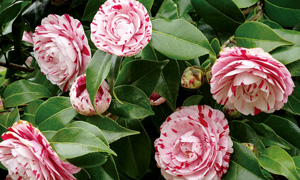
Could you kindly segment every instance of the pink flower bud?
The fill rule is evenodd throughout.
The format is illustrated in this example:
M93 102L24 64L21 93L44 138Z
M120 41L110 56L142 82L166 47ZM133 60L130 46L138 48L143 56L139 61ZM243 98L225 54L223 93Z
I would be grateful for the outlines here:
M182 87L189 89L196 89L200 87L204 82L204 74L200 67L194 66L186 68L186 69L183 74L181 79L181 83Z
M242 116L242 114L238 111L235 109L228 108L226 105L223 107L223 111L226 117L227 118L231 120L236 119L240 119Z
M150 97L149 98L149 99L151 106L156 106L161 104L165 102L167 100L161 96L154 91Z
M90 97L87 91L86 86L86 76L85 74L78 77L72 86L70 92L70 100L73 106L77 112L83 115L88 116L96 115L97 113L93 107L91 101L90 102ZM95 98L95 105L97 109L98 113L102 114L104 112L109 108L111 100L111 96L109 90L109 86L106 81L105 82L104 80L99 88Z
M34 44L33 39L33 33L30 31L24 31L23 35L22 40L32 44Z

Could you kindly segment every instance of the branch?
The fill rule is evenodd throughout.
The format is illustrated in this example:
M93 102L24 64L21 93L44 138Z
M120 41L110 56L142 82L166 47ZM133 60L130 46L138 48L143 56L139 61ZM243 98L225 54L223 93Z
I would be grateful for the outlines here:
M236 44L236 41L234 40L234 36L232 36L225 42L224 43L221 48L222 49L226 48L230 43L232 43Z
M250 21L255 21L261 16L263 12L263 7L262 9L263 5L263 0L259 0L257 4L257 11L256 15L249 20Z
M34 70L35 69L28 68L21 65L16 64L12 63L8 63L0 62L0 66L1 66L14 69L18 71L29 72L33 72Z

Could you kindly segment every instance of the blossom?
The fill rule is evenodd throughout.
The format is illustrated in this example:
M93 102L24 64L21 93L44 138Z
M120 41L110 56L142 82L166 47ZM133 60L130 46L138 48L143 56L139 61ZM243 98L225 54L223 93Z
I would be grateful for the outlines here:
M87 66L91 58L91 54L89 45L82 26L79 20L73 18L66 14L61 16L55 15L53 14L43 19L41 25L35 29L35 33L33 38L34 44L35 57L41 69L41 70L52 83L57 85L64 91L69 90L72 84L76 78L80 75L84 74Z
M220 179L223 174L226 173L229 166L230 153L233 153L233 144L229 134L228 122L221 111L213 109L206 105L195 105L191 106L181 107L167 118L160 128L161 135L154 143L156 151L155 158L163 176L168 180L187 180Z
M158 94L154 91L150 97L149 98L149 99L151 106L156 106L161 104L165 102L166 100L166 99Z
M148 13L146 9L140 2L133 0L107 0L99 9L94 18L91 24L91 39L94 43L99 49L115 55L122 56L132 56L136 54L141 50L147 45L151 38L152 30L152 25Z
M221 51L219 57L216 62L212 67L211 92L213 94L213 98L220 104L225 105L229 108L236 109L243 114L248 115L248 114L255 115L263 111L269 113L273 112L282 108L287 101L289 96L293 91L294 84L291 78L291 74L283 64L276 60L269 54L259 48L249 49L237 47L226 48Z
M24 31L22 38L22 40L32 44L34 44L33 39L33 33L30 31Z
M87 116L96 115L97 113L92 105L91 100L90 102L90 97L86 88L86 76L85 74L78 77L72 86L70 92L70 100L75 110L79 113ZM98 113L102 114L104 112L109 108L111 100L111 96L109 90L109 86L106 81L103 81L97 92L95 99L95 105L97 109Z
M0 160L3 165L8 169L8 173L7 179L33 179L40 180L44 179L55 180L75 180L76 178L72 175L80 171L80 169L67 162L62 161L58 156L52 149L49 143L45 137L38 129L34 128L31 124L26 121L20 120L11 127L8 128L8 132L5 133L1 136L3 140L0 144Z
M181 78L181 86L188 89L197 89L201 87L201 86L204 82L204 74L200 67L194 66L186 68Z

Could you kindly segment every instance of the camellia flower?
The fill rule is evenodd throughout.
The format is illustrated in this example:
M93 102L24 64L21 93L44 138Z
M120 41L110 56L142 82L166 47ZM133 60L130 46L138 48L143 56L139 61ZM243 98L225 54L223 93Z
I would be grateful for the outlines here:
M53 14L43 19L41 25L35 29L35 33L33 38L34 44L35 57L41 69L41 70L52 83L57 85L64 91L69 90L72 84L76 78L80 75L84 74L87 66L91 58L91 54L89 45L82 26L79 20L73 18L66 14L62 16L54 15Z
M8 128L8 132L5 133L1 136L3 140L0 144L0 160L3 165L7 168L9 173L7 179L27 179L44 180L42 179L57 180L77 180L72 174L78 173L80 169L67 162L62 161L58 156L52 149L49 143L45 137L38 129L34 128L31 124L26 121L19 120L21 121L15 123L12 127Z
M100 8L95 16L91 25L91 39L94 43L99 49L115 55L122 56L132 56L136 54L141 50L147 45L151 38L152 30L152 25L148 13L146 9L140 2L133 0L107 0Z
M223 174L226 173L229 166L230 155L233 151L233 144L229 134L228 122L221 111L212 109L211 107L204 105L193 105L195 106L180 107L177 111L170 115L160 128L161 135L154 143L156 151L155 158L163 176L168 180L185 180L220 179Z
M70 92L70 100L73 106L77 112L83 115L88 116L96 115L97 113L91 103L89 94L88 93L86 87L86 76L85 74L78 77L72 86ZM102 114L104 112L109 108L111 100L111 96L109 90L109 86L106 81L103 81L100 87L99 88L95 98L95 105L97 109L98 113Z
M236 47L226 48L221 51L218 59L212 68L211 91L215 100L220 104L225 105L229 108L236 109L243 114L247 115L250 114L255 115L261 112L261 111L269 113L273 112L282 108L287 101L289 96L293 91L294 84L291 78L291 74L283 64L276 60L269 54L259 48L251 49Z
M151 106L156 106L161 104L165 102L167 100L161 96L154 91L150 97L149 98L149 99Z

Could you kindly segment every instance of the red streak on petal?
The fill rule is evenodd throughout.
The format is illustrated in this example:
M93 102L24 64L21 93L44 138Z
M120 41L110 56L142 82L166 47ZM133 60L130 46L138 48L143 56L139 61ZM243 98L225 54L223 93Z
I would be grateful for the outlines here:
M171 119L169 116L166 121L168 122L172 120Z
M260 113L261 111L261 110L255 107L254 108L254 115L256 115Z
M82 53L88 56L90 55L89 51L86 46L83 46Z
M263 88L262 87L264 83L263 79L259 85L259 88Z
M212 110L209 109L208 116L210 119L212 116Z
M120 5L115 5L111 7L114 9L121 10L122 8L123 7L119 4Z
M179 132L174 129L171 129L174 133L178 133Z
M200 122L200 124L201 124L205 127L207 128L208 126L207 122L201 118L199 118Z
M162 136L163 134L166 138L167 136L167 134L166 133L162 133Z

